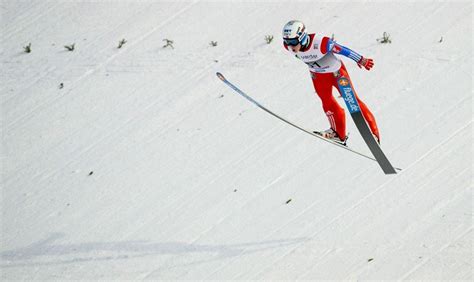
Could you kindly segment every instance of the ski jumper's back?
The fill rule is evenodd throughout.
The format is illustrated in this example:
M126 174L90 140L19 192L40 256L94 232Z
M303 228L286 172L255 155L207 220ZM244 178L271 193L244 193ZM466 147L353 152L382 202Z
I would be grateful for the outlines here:
M327 37L318 36L314 34L309 34L310 40L308 46L298 52L293 52L285 43L284 45L287 50L294 54L297 58L301 60L306 64L307 64L311 72L318 73L328 73L335 72L340 69L341 65L340 59L335 56L332 52L328 52L328 44L332 41Z
M299 52L293 52L284 42L284 47L298 58L308 65L311 72L316 73L332 73L337 71L341 68L342 62L335 54L343 55L353 60L357 63L361 62L362 56L348 48L341 45L332 40L328 37L323 36L319 36L315 34L309 34L309 44L301 49Z

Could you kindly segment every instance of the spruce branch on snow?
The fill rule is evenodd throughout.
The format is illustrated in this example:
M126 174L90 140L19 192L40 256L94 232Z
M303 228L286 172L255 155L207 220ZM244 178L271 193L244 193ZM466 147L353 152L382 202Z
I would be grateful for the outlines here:
M269 44L273 41L274 37L273 35L266 35L265 38L266 43Z
M383 44L390 43L391 43L391 39L389 34L386 31L385 33L384 31L383 36L382 38L378 38L377 41L378 42Z
M31 51L31 43L27 44L29 45L22 47L24 48L24 52L26 53L30 53Z
M66 45L63 47L67 49L67 50L72 52L73 50L74 52L75 47L75 43L74 43L70 45Z
M119 49L123 47L122 46L127 42L125 39L121 39L123 40L119 41L119 44L117 48Z
M162 40L166 42L166 43L162 48L172 47L170 48L174 49L173 42L174 44L173 40L165 39Z

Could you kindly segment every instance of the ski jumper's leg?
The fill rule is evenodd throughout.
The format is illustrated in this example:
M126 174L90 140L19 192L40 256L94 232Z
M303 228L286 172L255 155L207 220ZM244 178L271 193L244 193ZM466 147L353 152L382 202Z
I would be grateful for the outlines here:
M380 141L380 137L377 125L375 118L367 106L358 96L355 90L352 82L346 68L345 67L343 63L339 71L339 75L348 79L351 85L356 98L360 108L363 116L370 128L372 133L377 136L377 137ZM335 77L333 81L334 84L337 88L337 78ZM339 92L339 87L338 90Z
M317 94L320 98L322 102L322 106L325 113L329 121L331 127L338 135L341 140L345 140L346 135L345 114L344 109L341 107L332 94L333 80L333 73L315 73L311 72L312 80L314 88Z

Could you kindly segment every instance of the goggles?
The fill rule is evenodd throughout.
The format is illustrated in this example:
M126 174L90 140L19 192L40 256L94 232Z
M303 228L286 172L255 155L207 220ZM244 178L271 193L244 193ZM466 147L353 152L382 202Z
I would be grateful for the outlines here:
M285 38L283 39L286 45L287 44L289 46L298 46L296 45L300 44L299 38Z

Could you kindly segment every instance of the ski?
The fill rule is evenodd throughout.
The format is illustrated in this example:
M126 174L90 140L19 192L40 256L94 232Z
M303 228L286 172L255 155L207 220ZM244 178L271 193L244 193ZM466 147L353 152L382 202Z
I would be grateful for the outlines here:
M340 92L342 95L346 105L354 122L366 144L385 174L396 174L396 168L394 168L382 150L379 144L373 136L372 133L363 116L356 98L350 81L347 77L340 76L337 81Z
M241 90L225 78L224 75L219 72L215 73L219 79L240 95L264 111L291 126L299 130L319 139L356 154L360 156L373 161L378 162L377 159L360 152L351 148L344 144L326 138L316 133L312 132L297 125L291 122L277 114L268 109L248 95ZM401 170L400 168L396 168L394 169Z

